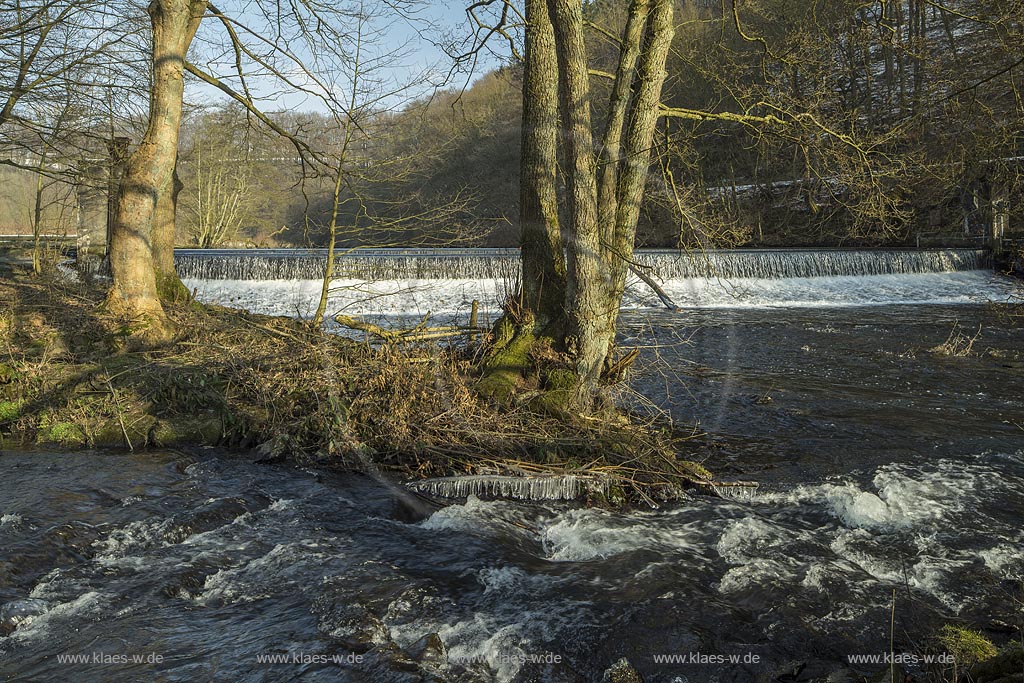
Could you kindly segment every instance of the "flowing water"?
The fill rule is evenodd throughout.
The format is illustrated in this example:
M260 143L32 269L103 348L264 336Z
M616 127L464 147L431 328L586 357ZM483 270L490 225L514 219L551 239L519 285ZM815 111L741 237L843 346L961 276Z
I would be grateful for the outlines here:
M665 288L691 305L677 312L654 309L639 288L622 322L622 344L644 348L629 400L637 410L660 411L695 431L694 448L718 475L762 482L757 494L735 499L694 498L670 509L620 513L581 509L554 500L534 504L470 499L443 509L422 508L385 483L368 478L274 467L228 453L3 453L0 468L0 679L23 681L313 681L594 682L620 657L628 658L651 682L852 680L837 671L877 672L883 664L850 664L849 656L934 652L929 636L944 623L968 623L1003 641L1024 618L1024 323L992 303L1018 295L1014 285L981 271L793 279L669 280ZM273 283L195 283L203 297L227 293L274 311ZM428 303L447 303L455 316L473 284L438 281ZM970 355L950 356L929 351L955 337L975 338Z
M652 276L665 279L706 278L799 278L832 276L848 274L871 275L947 272L980 269L989 264L985 251L961 248L916 250L883 249L873 250L715 250L687 253L676 250L637 250L634 261ZM374 280L435 279L497 279L513 277L521 271L519 249L397 249L360 249L337 252L335 277ZM220 250L180 249L175 252L176 267L182 278L225 280L314 280L323 277L327 255L324 249L292 249Z

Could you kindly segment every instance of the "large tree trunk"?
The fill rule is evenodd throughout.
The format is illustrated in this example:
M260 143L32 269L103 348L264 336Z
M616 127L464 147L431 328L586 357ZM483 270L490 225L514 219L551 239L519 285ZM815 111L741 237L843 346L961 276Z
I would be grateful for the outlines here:
M547 0L526 0L526 12L525 61L523 83L523 109L522 156L520 174L520 213L523 281L523 307L539 332L561 317L565 288L565 265L559 225L556 178L558 146L558 71L551 66L557 62L554 31L548 11Z
M563 142L566 160L566 187L569 218L565 230L567 272L566 305L567 326L565 341L566 349L572 358L580 384L578 396L580 407L586 408L597 391L601 372L610 344L607 316L602 314L609 306L609 274L602 256L597 212L597 177L591 123L588 62L584 36L582 4L573 0L548 0L554 25L559 72L562 78L560 103L563 125Z
M177 274L174 263L174 249L176 238L176 220L178 197L184 186L175 166L170 182L159 194L154 214L152 236L152 254L158 294L162 302L175 302L187 300L189 293Z
M175 162L182 111L184 59L207 6L205 0L153 0L149 6L153 35L153 67L149 122L143 139L128 161L118 200L118 207L111 237L110 260L113 283L106 303L111 310L139 319L143 323L138 331L139 336L155 342L167 340L172 332L160 302L152 254L154 220L159 194L170 186Z
M560 230L557 181L559 131L558 112L558 77L554 30L547 0L526 0L525 62L523 79L522 152L520 175L520 212L522 279L519 305L510 304L495 326L495 339L478 389L483 394L504 400L510 398L531 367L530 351L542 335L559 345L565 326L565 261Z
M550 336L569 358L576 387L569 389L563 375L540 368L540 384L551 400L542 401L542 407L589 411L599 393L599 382L614 341L618 311L631 259L641 201L648 172L667 55L673 34L672 0L633 0L626 24L598 166L591 125L589 70L584 35L583 5L575 0L528 0L521 183L521 218L523 234L524 307L543 323L544 331L525 323L515 330L499 325L496 348L481 384L485 394L506 395L525 376L531 349L538 335ZM563 156L562 172L565 184L564 222L558 223L556 175L559 142ZM547 286L561 271L560 254L565 249L564 295L556 297ZM557 92L562 137L555 135L558 122L553 103Z

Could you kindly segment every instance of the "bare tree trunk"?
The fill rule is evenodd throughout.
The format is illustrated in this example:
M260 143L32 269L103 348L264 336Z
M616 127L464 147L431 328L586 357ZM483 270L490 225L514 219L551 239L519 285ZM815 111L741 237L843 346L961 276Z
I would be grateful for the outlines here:
M328 227L328 243L324 277L321 284L321 290L317 308L312 321L313 326L318 328L322 325L329 297L330 285L334 276L335 263L336 259L335 252L338 228L338 217L341 204L341 194L344 181L344 173L345 151L339 155L339 161L336 172L330 223ZM347 148L349 134L347 131L345 148Z
M673 0L654 0L637 74L626 139L626 154L618 183L614 235L611 247L612 288L609 308L605 314L610 317L609 326L614 329L632 255L641 205L651 162L651 154L659 113L659 105L665 76L665 67L674 34L673 11Z
M635 67L640 54L643 33L650 7L650 0L633 0L624 30L620 57L611 96L611 102L599 159L600 172L599 199L599 221L603 243L611 244L617 208L617 184L623 132L630 102L630 93L634 78Z
M158 342L169 340L171 329L160 302L152 254L154 216L160 193L170 185L175 161L182 110L184 59L207 6L205 0L153 0L149 6L153 36L153 75L148 128L140 144L128 161L118 197L118 206L111 237L110 260L113 283L106 303L111 310L141 319L144 324L137 333L149 341Z
M558 72L551 66L556 63L555 38L546 0L526 0L526 55L523 82L523 112L522 153L520 175L520 212L524 308L531 313L537 328L542 328L561 317L565 288L565 265L559 223L556 179L558 139Z
M40 155L37 171L37 179L33 212L32 217L33 239L33 251L32 260L33 272L38 275L42 272L42 254L41 233L42 211L42 203L44 187L44 177L43 173L45 166L46 156L44 151Z
M124 137L113 137L107 143L108 158L107 181L107 196L106 233L104 254L108 264L111 241L117 214L117 210L121 185L123 180L129 155L130 138Z
M602 256L597 211L597 176L591 125L589 73L584 35L582 4L571 0L548 0L554 25L559 72L562 78L560 103L563 123L563 142L567 167L566 184L569 219L564 238L567 262L566 310L567 320L566 348L573 360L580 383L578 395L580 407L588 408L597 389L609 342L606 315L610 290L609 274Z
M589 69L584 35L583 4L573 0L541 0L527 0L527 57L524 75L523 165L521 173L524 285L524 306L542 314L547 333L527 325L500 339L482 383L485 394L506 395L524 375L530 349L538 334L551 335L569 356L577 385L563 401L566 409L592 410L603 370L614 339L617 316L633 248L640 205L648 173L667 56L673 35L672 0L633 0L624 33L601 151L600 183L591 124ZM553 273L559 274L561 249L565 250L565 296L554 299L540 290ZM556 171L559 142L564 156L565 222L558 225ZM562 138L556 136L557 120L554 102L557 92ZM552 392L566 391L562 380Z
M178 198L184 186L179 177L175 165L169 184L159 193L154 214L152 240L152 254L158 294L162 302L174 302L186 300L189 294L176 272L174 261L174 249L176 238L176 222Z

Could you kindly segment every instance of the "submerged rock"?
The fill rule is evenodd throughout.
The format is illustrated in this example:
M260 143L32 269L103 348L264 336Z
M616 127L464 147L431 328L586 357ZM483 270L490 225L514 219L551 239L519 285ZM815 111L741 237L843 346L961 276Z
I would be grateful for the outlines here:
M337 601L327 596L322 596L314 602L313 611L318 617L318 629L326 636L334 640L347 649L357 653L362 653L389 641L388 631L380 619L363 605L357 602Z
M49 604L42 600L30 598L8 602L0 608L0 636L10 635L20 625L49 610Z
M439 668L445 666L447 662L447 652L444 644L438 633L430 633L420 638L407 649L408 654L414 659L422 665L434 668Z
M641 676L625 657L616 662L604 672L601 683L644 683L643 678Z
M1003 648L993 657L977 664L971 670L972 679L978 683L1024 683L1024 647L1018 641L1011 641L1007 646Z

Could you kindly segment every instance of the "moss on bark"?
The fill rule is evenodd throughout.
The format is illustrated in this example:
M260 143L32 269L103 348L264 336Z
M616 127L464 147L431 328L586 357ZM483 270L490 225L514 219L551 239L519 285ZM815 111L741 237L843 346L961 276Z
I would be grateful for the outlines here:
M482 396L504 402L509 402L521 387L533 365L530 354L538 338L529 330L521 328L501 347L496 350L486 362L477 389Z

